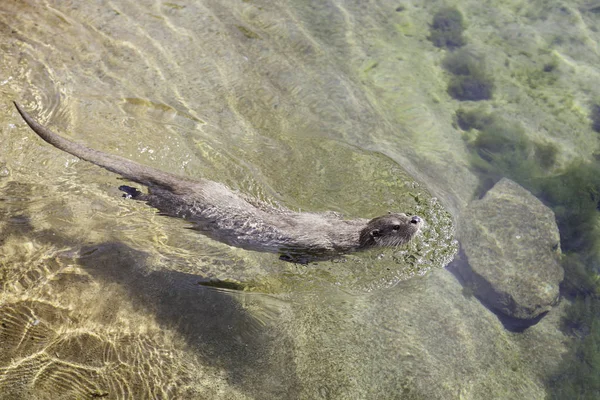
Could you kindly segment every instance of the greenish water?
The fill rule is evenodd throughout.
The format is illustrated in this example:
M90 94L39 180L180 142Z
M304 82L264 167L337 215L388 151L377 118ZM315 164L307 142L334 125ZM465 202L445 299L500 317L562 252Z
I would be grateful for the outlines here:
M0 232L0 399L146 398L303 399L497 399L593 398L598 389L595 339L598 335L596 298L597 176L598 123L600 115L599 9L589 2L484 2L204 1L59 1L3 1L0 8ZM53 149L28 130L11 105L14 99L55 131L90 146L177 174L209 178L265 201L307 211L337 211L348 217L371 217L393 210L420 214L428 221L421 235L407 247L350 255L344 259L304 266L281 262L276 256L232 248L187 230L184 222L161 216L145 205L123 199L116 188L123 182L111 173ZM464 207L504 175L510 177L544 200L556 213L568 262L563 300L537 324L520 333L510 332L444 268L458 250L453 227L465 220ZM242 290L212 289L198 283L218 279Z

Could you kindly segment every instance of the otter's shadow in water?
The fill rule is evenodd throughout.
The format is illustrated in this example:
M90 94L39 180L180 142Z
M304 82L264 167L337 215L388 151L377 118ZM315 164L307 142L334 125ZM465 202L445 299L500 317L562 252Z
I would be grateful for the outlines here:
M258 397L285 398L294 398L298 384L295 371L291 343L281 332L263 324L247 312L235 296L249 295L243 293L237 294L202 286L203 277L171 270L147 271L145 254L119 242L109 242L82 248L78 263L89 273L100 280L117 282L128 291L134 304L154 314L160 324L166 328L174 328L182 335L204 364L221 368L228 373L228 382ZM272 349L276 347L279 356L274 358Z
M288 336L271 324L263 324L245 310L241 302L247 296L261 296L252 294L229 292L201 286L207 282L205 277L171 270L150 271L146 254L119 242L108 242L83 247L78 241L51 230L36 230L31 223L26 202L21 201L34 190L24 184L9 182L3 186L0 195L0 244L10 237L16 237L57 248L69 248L80 251L57 254L58 257L70 258L98 281L116 283L126 290L134 305L150 315L154 315L161 326L178 331L203 365L218 367L228 375L228 383L255 398L297 398L299 384L296 375L292 344Z

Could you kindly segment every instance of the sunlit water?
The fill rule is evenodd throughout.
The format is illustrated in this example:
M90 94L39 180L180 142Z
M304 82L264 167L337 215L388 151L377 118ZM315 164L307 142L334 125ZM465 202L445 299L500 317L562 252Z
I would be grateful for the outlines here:
M0 399L133 398L300 398L304 399L401 398L479 399L492 392L494 398L544 398L544 378L558 366L563 336L557 327L560 314L552 314L522 335L509 334L495 316L473 298L464 296L460 284L443 268L455 255L454 223L477 190L478 181L468 167L468 152L452 118L456 105L447 95L441 52L427 40L431 13L441 5L416 2L268 1L47 1L3 1L0 5L0 90L2 94L0 152ZM427 221L422 234L405 247L352 255L306 266L282 262L276 256L232 248L186 229L185 222L161 216L146 205L121 198L119 177L52 148L29 131L13 109L15 99L44 124L80 143L174 173L211 179L260 199L298 210L339 212L348 217L374 217L390 210L419 214ZM549 139L566 143L561 160L589 152L594 139L587 131L571 142L560 134L573 120L549 121L534 103L528 114L509 103L519 92L511 86L497 95L514 118L542 127L553 124ZM510 21L527 10L491 16L484 6L463 6L473 21L497 19L495 28L484 22L473 25L473 41L485 52L484 39L501 30L507 44L534 28L544 34L544 26L525 28ZM234 290L207 288L210 280L228 283ZM496 69L501 56L490 54L487 61Z

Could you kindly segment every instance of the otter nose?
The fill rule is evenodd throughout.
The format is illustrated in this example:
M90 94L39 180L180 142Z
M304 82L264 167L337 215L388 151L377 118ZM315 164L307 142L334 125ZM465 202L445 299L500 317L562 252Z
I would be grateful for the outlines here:
M423 220L418 216L412 216L411 221L409 221L413 224L417 224L421 222Z

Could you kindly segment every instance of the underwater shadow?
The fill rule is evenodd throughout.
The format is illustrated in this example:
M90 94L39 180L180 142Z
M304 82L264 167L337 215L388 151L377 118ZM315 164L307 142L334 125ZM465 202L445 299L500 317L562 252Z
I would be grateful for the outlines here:
M474 292L468 294L477 298L481 304L496 316L506 330L515 333L522 333L528 328L535 325L540 322L547 312L542 313L534 318L530 319L522 319L509 316L499 311L490 305L488 303L485 298ZM469 268L467 260L462 247L460 246L459 251L452 262L445 267L457 280L461 285L465 292L469 290L471 283L465 279L464 271ZM486 292L491 292L491 288L490 290Z
M118 283L127 290L134 305L152 313L160 324L168 329L177 329L204 364L223 369L228 375L228 382L247 392L259 397L284 398L295 398L294 393L298 393L292 341L270 324L264 324L246 311L241 302L245 297L255 295L203 286L205 279L200 276L172 270L151 270L146 263L147 255L120 242L107 242L82 248L77 262L89 273L99 279ZM277 351L277 357L272 356Z
M276 312L276 306L270 308L268 296L214 288L209 286L213 281L201 276L167 269L157 270L150 267L147 254L118 241L114 241L84 246L82 242L52 229L37 230L32 224L27 201L36 189L17 182L6 182L0 191L0 244L11 238L26 241L31 241L56 248L72 248L66 253L56 254L57 257L70 259L100 282L116 283L126 290L131 303L145 313L153 316L164 329L172 329L179 333L202 364L218 368L227 375L227 383L256 398L297 398L300 391L294 358L294 346L289 336L274 323L261 321L243 306L248 302L254 311L266 303L267 313L272 309Z

